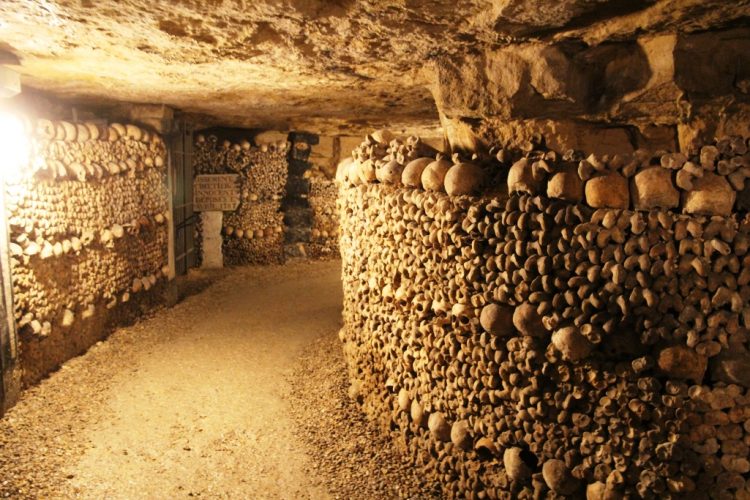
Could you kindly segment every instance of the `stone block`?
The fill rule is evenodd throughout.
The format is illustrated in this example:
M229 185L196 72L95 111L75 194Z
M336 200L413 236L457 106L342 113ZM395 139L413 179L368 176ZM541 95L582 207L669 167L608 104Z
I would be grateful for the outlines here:
M223 238L222 234L223 218L223 212L216 211L201 212L202 234L202 268L210 269L223 267L223 261L222 246Z

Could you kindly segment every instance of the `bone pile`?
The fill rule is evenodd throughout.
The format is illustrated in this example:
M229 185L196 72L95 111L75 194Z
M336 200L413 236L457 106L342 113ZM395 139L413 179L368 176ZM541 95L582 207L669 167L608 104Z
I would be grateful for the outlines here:
M364 141L352 151L352 158L361 163L370 162L374 168L393 160L402 165L421 157L435 155L436 151L416 136L410 136L405 139L394 136L389 130L380 130L366 136Z
M320 168L314 167L304 173L309 182L308 202L312 211L312 226L310 234L310 241L307 247L307 253L312 257L330 257L339 255L338 242L338 216L336 205L338 190L334 182Z
M216 135L197 135L194 153L195 174L218 174L235 173L240 175L241 204L235 212L224 212L223 231L223 251L225 262L229 265L276 263L283 260L284 227L281 201L285 193L288 167L287 155L289 146L286 141L254 148L247 140L234 144L226 140L220 143Z
M718 141L690 154L653 155L640 151L629 157L598 157L548 151L498 151L496 161L423 158L406 162L360 159L342 162L338 173L344 289L344 326L340 333L352 380L351 394L362 402L365 411L400 441L425 474L443 485L446 496L481 498L750 498L750 355L748 351L750 320L750 217L739 209L747 170L747 142L737 137ZM496 194L503 179L508 194Z
M78 322L129 301L167 277L168 194L166 188L166 149L161 137L134 125L57 122L38 120L33 134L31 162L17 178L13 176L6 181L6 206L9 228L15 318L22 336L44 337L56 332L64 335Z

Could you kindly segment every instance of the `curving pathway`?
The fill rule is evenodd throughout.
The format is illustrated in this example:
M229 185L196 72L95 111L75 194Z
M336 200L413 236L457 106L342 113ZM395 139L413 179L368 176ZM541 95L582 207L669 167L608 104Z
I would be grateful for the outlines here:
M204 291L132 327L122 329L25 394L21 402L0 421L0 496L79 498L327 498L327 494L315 486L305 471L311 466L301 444L293 437L294 424L286 398L290 391L288 375L310 341L340 328L341 302L340 265L339 261L314 263L294 262L283 267L239 268Z

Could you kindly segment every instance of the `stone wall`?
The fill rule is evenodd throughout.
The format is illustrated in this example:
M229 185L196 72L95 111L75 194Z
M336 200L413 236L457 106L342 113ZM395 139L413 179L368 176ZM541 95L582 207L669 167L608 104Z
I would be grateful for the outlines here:
M694 498L750 498L750 357L748 347L750 280L750 222L743 201L748 142L738 138L725 139L682 154L584 155L550 151L533 144L525 150L500 149L494 158L396 161L384 138L369 136L362 146L367 155L338 169L345 322L340 334L352 381L351 394L362 402L365 411L398 440L430 479L440 482L447 497Z
M224 212L222 249L225 264L230 265L275 263L284 261L284 226L281 201L286 192L288 169L288 147L285 140L254 147L246 140L237 140L221 139L214 134L198 134L194 151L194 171L196 175L207 174L240 174L240 204L236 211ZM202 238L199 225L198 242Z
M167 249L169 212L166 184L166 150L161 136L135 126L101 121L77 123L39 119L32 128L31 161L16 175L6 176L6 214L9 225L14 311L20 339L20 362L25 386L35 382L69 358L80 353L107 334L111 327L139 316L148 308L164 301L160 292L168 275Z
M746 27L693 33L661 32L605 40L595 38L577 44L567 40L526 41L463 55L438 57L429 65L431 86L444 129L454 149L475 150L499 143L521 147L523 143L543 135L549 147L560 151L574 149L600 154L631 152L637 148L684 150L719 136L735 134L749 136L748 119L750 111L750 30Z

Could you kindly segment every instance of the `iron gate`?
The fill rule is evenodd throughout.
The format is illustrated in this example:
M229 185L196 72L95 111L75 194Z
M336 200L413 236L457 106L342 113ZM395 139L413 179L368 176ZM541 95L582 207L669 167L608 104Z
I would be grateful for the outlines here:
M189 269L196 266L197 258L194 239L197 216L193 210L193 150L192 131L184 122L180 122L177 127L177 132L172 134L170 143L171 163L174 234L174 252L175 272L177 276L186 274Z

